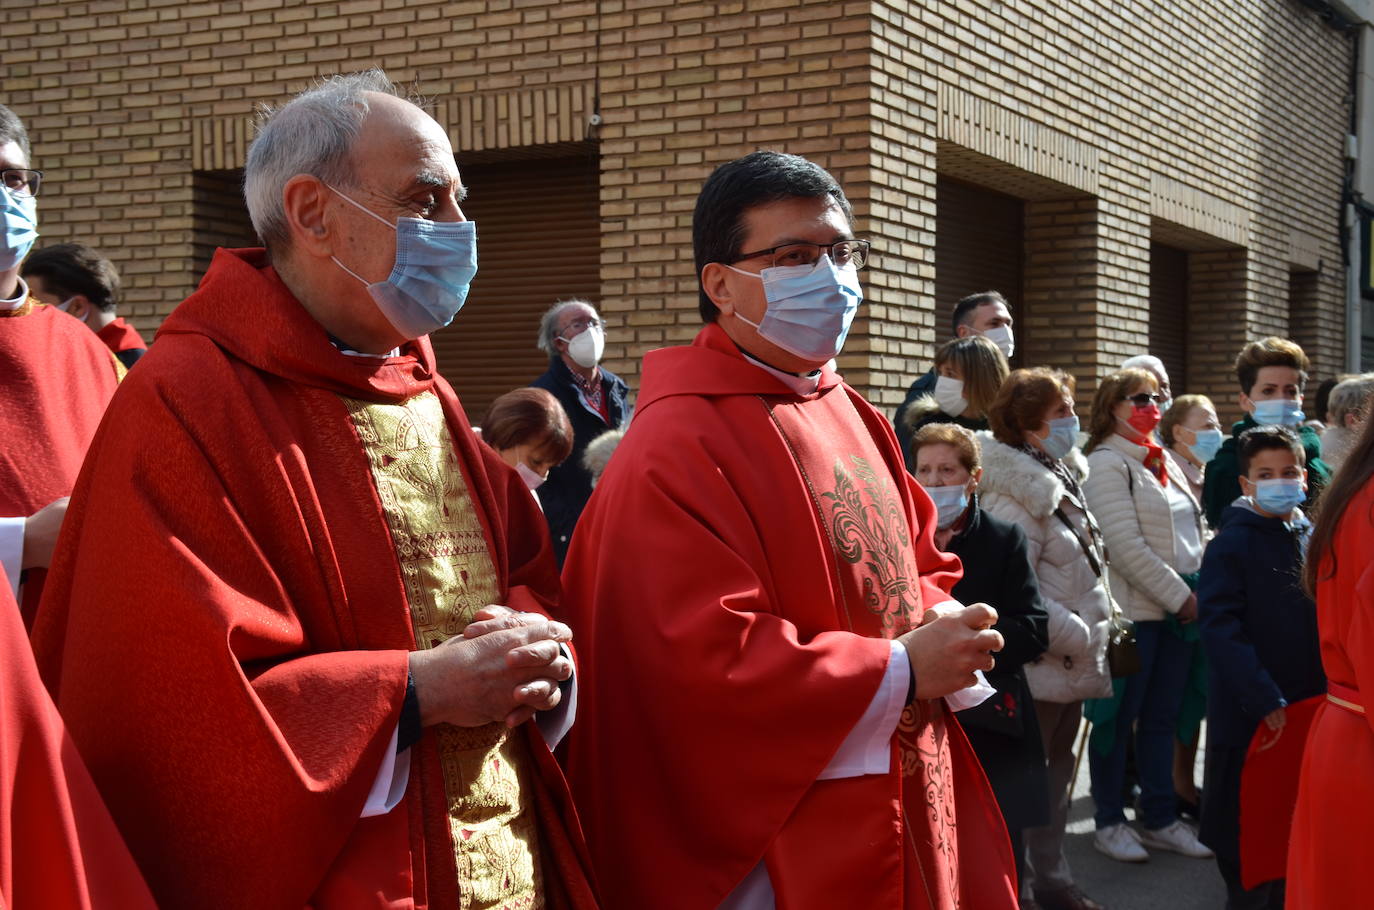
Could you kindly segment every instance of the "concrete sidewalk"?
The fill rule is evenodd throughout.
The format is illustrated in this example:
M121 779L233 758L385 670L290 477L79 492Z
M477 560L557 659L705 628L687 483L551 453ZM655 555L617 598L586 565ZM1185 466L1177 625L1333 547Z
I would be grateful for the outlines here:
M1093 802L1091 798L1086 754L1080 765L1069 821L1066 853L1077 883L1090 896L1111 910L1222 910L1225 905L1225 888L1213 860L1194 859L1163 851L1152 851L1149 862L1137 864L1117 862L1098 852L1093 846ZM1204 724L1203 744L1198 753L1194 780L1201 784L1206 731ZM1128 807L1127 815L1132 818L1135 812Z

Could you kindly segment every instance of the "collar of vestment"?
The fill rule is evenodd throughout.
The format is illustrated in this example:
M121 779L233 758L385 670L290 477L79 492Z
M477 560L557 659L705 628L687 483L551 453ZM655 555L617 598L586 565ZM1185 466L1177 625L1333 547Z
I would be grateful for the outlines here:
M807 399L823 394L843 383L832 363L827 363L821 370L813 392L800 394L773 371L746 357L718 324L710 323L701 330L691 345L659 349L646 354L636 411L641 411L657 400L677 395L716 396L749 395L796 396Z
M259 370L287 380L367 401L400 402L432 388L437 378L433 351L427 336L404 344L395 356L367 357L349 356L336 347L323 327L313 319L278 276L263 249L218 250L199 288L166 318L157 335L198 334L206 337L233 356Z

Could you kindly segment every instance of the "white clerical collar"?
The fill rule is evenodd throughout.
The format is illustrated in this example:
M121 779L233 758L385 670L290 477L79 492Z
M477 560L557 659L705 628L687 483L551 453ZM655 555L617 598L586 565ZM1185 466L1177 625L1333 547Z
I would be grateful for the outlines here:
M18 296L14 298L0 300L0 309L7 310L13 310L17 309L25 303L29 296L29 291L28 287L22 278L16 278L18 292Z
M809 395L814 393L818 390L821 374L819 370L804 375L800 375L779 370L765 363L748 352L741 349L741 353L751 362L777 378L799 395Z
M341 340L329 335L328 338L332 345L341 353L347 356L381 359L385 359L399 356L401 351L400 346L383 353L376 354L361 352L354 350Z

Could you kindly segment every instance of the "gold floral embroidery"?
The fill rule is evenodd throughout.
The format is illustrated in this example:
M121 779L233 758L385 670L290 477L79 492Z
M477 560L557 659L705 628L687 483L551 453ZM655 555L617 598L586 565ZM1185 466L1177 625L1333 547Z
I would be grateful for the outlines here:
M477 611L500 596L484 533L459 467L439 400L428 392L396 405L343 399L367 454L401 569L418 648L431 648L462 632ZM536 822L524 801L528 758L519 742L501 722L475 728L444 726L436 728L459 883L460 907L476 910L535 910L543 906Z
M863 564L862 595L865 606L880 618L885 634L905 632L919 611L915 579L909 572L911 542L905 515L891 479L876 472L867 460L857 455L850 455L855 471L850 472L838 456L834 465L835 490L820 495L829 505L829 526L833 544L839 556L851 565Z
M947 889L946 897L955 908L959 905L957 883L959 879L955 808L950 752L943 699L910 702L902 711L896 733L904 786L908 791L903 803L910 808L923 805L928 824L915 828L929 834L929 844L914 844L919 861L924 865L924 855L928 850L940 859L934 866L948 871L940 880Z

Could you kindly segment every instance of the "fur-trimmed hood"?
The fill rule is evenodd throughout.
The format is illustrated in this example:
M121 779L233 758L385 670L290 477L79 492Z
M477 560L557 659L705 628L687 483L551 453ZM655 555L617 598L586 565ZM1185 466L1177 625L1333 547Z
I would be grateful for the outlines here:
M1066 494L1065 485L1056 474L1027 453L1002 443L994 438L990 432L981 431L976 434L981 446L983 473L979 486L986 493L999 493L1016 501L1037 520L1050 517ZM1088 476L1088 465L1078 448L1074 448L1062 461L1081 483Z
M913 433L918 422L930 415L940 411L939 405L933 395L926 394L915 399L903 410L899 426L909 434Z

